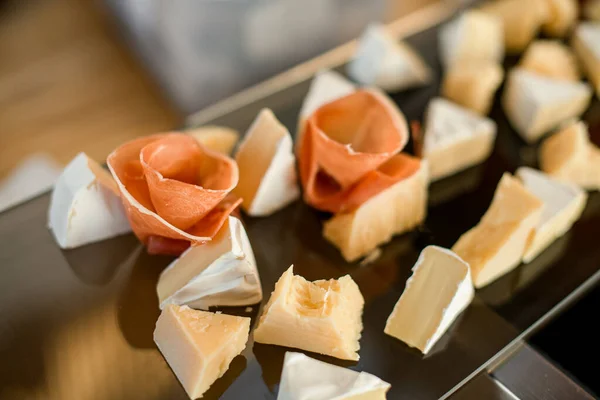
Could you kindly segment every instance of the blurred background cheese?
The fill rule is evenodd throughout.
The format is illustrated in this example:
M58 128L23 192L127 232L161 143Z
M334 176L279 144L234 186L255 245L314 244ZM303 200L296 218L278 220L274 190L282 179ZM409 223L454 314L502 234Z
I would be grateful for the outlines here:
M206 126L184 131L193 137L202 145L212 150L228 155L230 155L238 141L240 136L238 132L231 128L219 126Z
M575 24L579 15L579 7L578 0L545 0L548 8L548 16L542 26L543 33L549 36L560 37L564 37L568 35Z
M594 86L597 95L600 99L600 22L583 22L578 25L572 37L571 44L575 51L589 80Z
M557 40L551 40L539 39L531 43L527 49L519 62L519 67L536 74L552 78L573 81L579 81L580 74L577 60L574 53L569 47Z

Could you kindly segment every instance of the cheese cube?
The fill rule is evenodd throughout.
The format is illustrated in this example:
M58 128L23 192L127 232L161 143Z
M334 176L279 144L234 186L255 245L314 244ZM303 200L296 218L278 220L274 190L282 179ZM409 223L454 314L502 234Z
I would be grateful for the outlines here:
M386 400L386 392L391 388L390 384L371 374L352 370L320 361L309 357L301 353L291 352L286 352L277 400Z
M107 239L130 232L130 226L122 204L116 184L108 172L84 153L79 153L65 168L55 184L51 197L48 213L48 225L59 246L64 249L68 249Z
M456 62L462 60L475 60L490 61L498 63L502 62L504 55L504 45L502 21L498 17L476 10L470 10L464 12L441 28L439 34L440 58L446 67Z
M292 266L279 279L271 296L264 309L254 333L255 342L296 348L349 360L358 360L359 341L362 329L362 315L364 300L357 285L348 274L338 279L322 280L311 282L293 274Z
M427 354L462 311L472 302L474 291L468 264L450 250L435 246L428 246L421 253L413 269L413 273L406 283L406 286L387 321L384 332Z
M534 235L523 257L525 264L530 262L535 258L554 241L565 234L580 217L587 201L587 193L575 185L558 181L540 171L526 167L520 167L515 174L521 180L526 189L544 202L544 208L539 222L534 231Z
M426 119L423 150L423 156L428 162L430 173L430 181L434 181L448 176L477 164L488 158L492 151L496 135L496 123L490 119L483 117L469 110L442 98L433 98L429 104L426 114Z
M576 23L579 13L579 9L578 0L546 0L549 15L542 26L542 30L546 35L556 37L566 37Z
M468 60L453 64L450 68L446 70L442 84L441 92L443 96L460 105L470 109L481 115L487 115L491 109L495 93L502 82L504 74L502 67L494 62L482 61L474 61Z
M588 84L577 82L571 82L549 78L532 73L521 68L515 68L510 72L502 100L503 108L512 125L523 139L527 142L532 143L568 119L580 116L586 109L591 99L591 90Z
M267 216L283 208L298 198L300 193L297 182L296 166L291 136L288 131L276 118L270 109L263 109L250 127L236 154L235 159L239 167L239 183L232 191L243 199L242 208L251 216Z
M224 375L233 359L244 350L248 338L251 318L233 316L193 310L186 306L179 306L171 304L164 309L157 320L154 336L154 341L191 399L200 398L216 380Z
M348 262L352 262L371 253L377 247L391 240L394 235L404 233L416 227L425 219L427 209L428 165L423 161L419 170L411 176L395 184L368 200L352 212L336 214L324 224L323 234L326 239L339 248L343 256Z
M579 81L580 75L576 57L570 48L558 41L552 40L535 40L527 49L518 65L523 69L542 76L546 76L550 78L561 79L572 81Z
M184 131L186 133L194 138L200 144L209 149L223 154L230 155L232 151L239 139L239 133L235 130L227 127L219 126L205 126Z
M577 121L568 125L544 141L540 149L540 161L541 169L551 176L559 180L573 183L587 190L600 190L600 149L590 141L586 125L582 121Z
M360 84L378 87L385 91L398 91L428 84L432 78L432 73L429 67L416 51L404 42L399 42L389 35L384 27L380 25L369 25L360 39L358 48L354 56L350 61L347 67L349 76Z
M597 96L600 96L600 23L585 22L578 25L573 35L571 44L573 48L578 56L582 66L589 80L594 86Z
M187 305L192 308L205 310L213 306L241 306L259 303L262 299L262 291L258 272L252 249L243 225L237 218L230 217L213 240L198 246L192 246L173 262L161 273L157 286L160 308L164 309L168 304Z
M543 202L526 189L518 180L506 172L499 183L490 206L478 225L462 235L452 249L456 254L469 264L474 285L477 289L485 286L506 273L510 271L520 264L528 244L529 239L534 229L539 223L543 209Z

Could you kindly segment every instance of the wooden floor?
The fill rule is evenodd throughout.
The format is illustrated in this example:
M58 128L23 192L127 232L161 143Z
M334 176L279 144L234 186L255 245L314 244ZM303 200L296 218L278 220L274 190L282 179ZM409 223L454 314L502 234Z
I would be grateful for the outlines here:
M169 129L178 125L182 118L167 101L121 41L110 16L101 9L102 2L89 0L0 0L0 178L4 176L23 158L35 152L46 152L61 163L68 162L78 151L84 151L100 161L117 145L136 136Z

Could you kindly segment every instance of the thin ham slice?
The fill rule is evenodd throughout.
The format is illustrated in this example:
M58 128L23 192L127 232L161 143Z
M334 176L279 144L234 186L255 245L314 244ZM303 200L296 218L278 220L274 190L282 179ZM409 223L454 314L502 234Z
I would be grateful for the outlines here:
M148 250L155 254L175 254L186 248L185 243L198 244L208 241L217 233L232 211L240 204L241 200L229 193L238 183L238 169L236 163L227 156L210 150L197 143L191 136L178 133L167 133L141 138L125 143L108 156L107 164L116 182L132 228L140 240L148 246Z
M318 209L335 213L352 211L367 200L396 183L411 176L419 169L420 159L399 153L407 143L409 135L406 121L400 110L382 93L373 89L357 90L346 96L318 108L307 121L299 148L299 165L301 181L304 188L304 198L307 203Z

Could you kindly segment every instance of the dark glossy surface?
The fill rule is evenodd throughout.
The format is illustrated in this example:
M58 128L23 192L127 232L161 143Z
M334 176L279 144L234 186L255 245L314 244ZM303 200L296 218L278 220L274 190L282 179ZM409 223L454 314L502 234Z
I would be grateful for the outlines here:
M535 149L524 145L502 120L495 152L487 162L432 186L429 213L425 225L417 231L399 236L383 248L382 256L368 266L349 265L321 236L321 222L327 217L298 202L270 217L244 220L256 255L266 300L280 274L293 262L296 272L311 280L351 274L365 296L364 327L358 364L320 356L316 357L336 364L370 372L393 384L388 399L434 399L449 392L477 370L596 271L600 254L597 238L600 233L600 196L592 195L583 219L577 223L571 233L540 256L544 264L521 267L483 290L427 357L383 333L384 323L400 295L420 250L429 243L450 247L464 231L475 225L488 206L502 172L535 162ZM157 276L170 259L148 256L131 235L69 251L60 251L46 227L47 195L0 214L0 398L81 399L183 399L187 397L152 342L152 332L159 313L155 288ZM275 399L285 348L256 344L251 341L245 351L234 360L229 370L204 397L208 399ZM270 107L293 132L299 104L308 87L307 81L214 121L244 131L261 107ZM435 31L427 31L411 40L438 72L434 86L393 96L409 119L421 119L428 100L436 94L440 76L436 55ZM247 314L243 308L224 311L257 318L258 308Z

